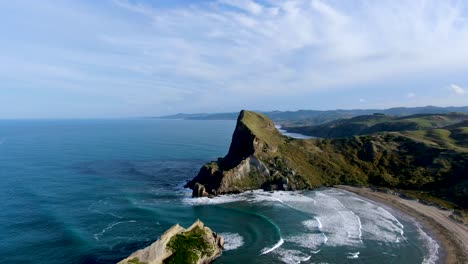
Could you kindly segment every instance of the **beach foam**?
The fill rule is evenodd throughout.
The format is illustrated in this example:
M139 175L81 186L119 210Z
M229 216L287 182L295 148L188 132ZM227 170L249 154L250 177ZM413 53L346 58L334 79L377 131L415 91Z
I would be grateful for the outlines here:
M297 264L310 260L311 256L297 250L280 249L275 252L283 263L292 264Z
M190 205L199 205L222 204L231 203L235 202L244 201L252 203L256 203L271 202L275 203L278 202L287 205L288 202L301 201L301 202L316 203L314 199L303 195L299 192L278 191L272 192L268 192L261 190L253 190L238 194L231 194L216 196L212 198L205 197L195 198L188 197L182 200L184 203Z
M435 264L439 258L438 255L439 247L438 243L421 228L420 224L416 223L417 229L418 227L418 232L420 236L420 239L424 241L424 246L427 250L428 254L424 256L424 258L422 264Z
M302 247L310 249L314 251L317 251L320 246L325 243L326 243L326 237L321 233L307 233L305 234L304 234L292 236L285 238L286 241L294 243Z
M220 204L238 202L244 202L256 204L268 203L279 204L310 215L311 219L300 222L305 228L301 234L293 234L279 240L273 247L267 247L261 250L261 254L267 254L277 250L285 241L307 249L311 252L318 252L323 245L335 247L344 246L355 248L364 247L363 239L376 241L380 243L399 243L404 237L404 227L397 218L388 211L377 204L363 199L350 193L335 189L326 189L309 192L290 192L284 191L268 192L261 190L248 191L240 194L224 195L212 198L184 198L184 203L195 205Z
M346 257L349 259L355 259L359 258L359 256L360 252L349 252L348 255L350 255Z
M237 233L232 233L227 232L223 233L220 233L220 234L224 239L225 243L224 244L224 250L226 250L227 251L236 249L240 247L244 244L244 240L242 236Z
M329 195L333 196L341 202L345 206L352 209L353 213L359 218L358 224L360 224L361 239L364 235L366 239L388 243L398 243L401 239L405 239L404 234L404 227L398 219L387 210L374 203L367 201L347 192L340 191L332 189L324 191Z
M284 242L283 238L279 238L281 239L275 244L271 247L269 248L267 247L263 249L262 248L261 255L267 254L274 251L275 250L281 246Z

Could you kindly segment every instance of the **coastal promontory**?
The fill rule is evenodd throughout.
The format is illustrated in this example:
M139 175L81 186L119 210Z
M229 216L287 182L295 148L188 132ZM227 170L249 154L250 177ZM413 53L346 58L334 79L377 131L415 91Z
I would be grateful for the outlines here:
M146 248L136 251L128 257L119 262L119 264L166 264L177 263L200 264L210 263L219 256L220 256L224 245L224 239L219 235L206 226L198 220L186 229L177 224L172 227L168 230L156 241Z
M254 189L275 190L300 190L342 184L367 186L369 185L420 191L451 202L463 208L467 208L468 164L468 147L465 142L468 137L468 128L457 126L451 126L444 129L417 130L411 131L384 132L341 138L331 138L296 139L282 135L268 117L259 113L243 110L239 115L228 153L225 157L205 164L194 178L185 185L193 190L193 196L207 196L241 192Z

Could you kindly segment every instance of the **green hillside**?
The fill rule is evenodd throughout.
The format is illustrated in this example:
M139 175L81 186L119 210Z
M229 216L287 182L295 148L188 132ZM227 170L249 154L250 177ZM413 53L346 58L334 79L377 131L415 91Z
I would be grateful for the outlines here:
M308 126L310 125L283 126L282 128L290 132L299 133L310 136L325 138L335 138L348 137L356 135L364 135L379 132L394 132L399 131L422 130L442 128L451 126L455 128L457 124L465 124L468 120L468 114L460 113L449 113L447 114L420 114L400 117L381 114L366 115L354 117L349 119L341 119L320 125Z

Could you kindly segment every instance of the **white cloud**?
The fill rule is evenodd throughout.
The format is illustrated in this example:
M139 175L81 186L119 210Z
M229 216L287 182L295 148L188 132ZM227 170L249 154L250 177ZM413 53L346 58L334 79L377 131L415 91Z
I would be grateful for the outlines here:
M263 10L263 6L259 4L254 1L248 0L219 0L219 4L220 3L232 6L248 12L255 15L259 15Z
M412 92L418 96L405 102L428 104L442 99L427 91L427 87L420 80L450 83L446 76L465 82L456 76L468 69L468 1L410 0L381 1L269 0L214 0L164 4L138 0L113 0L98 4L92 1L57 3L46 1L41 5L33 8L24 1L10 1L1 4L0 14L8 27L0 28L0 59L9 58L0 69L0 75L12 89L22 86L24 90L47 90L63 91L63 97L68 96L67 88L84 98L110 98L116 108L108 110L112 114L123 105L135 112L164 111L171 104L180 111L224 111L244 107L258 109L263 100L274 107L280 101L290 107L317 107L307 99L322 101L325 108L341 107L340 102L357 94L371 99L373 105L388 99L394 101L406 95L399 90L388 89L395 81L413 83ZM447 96L446 104L466 104L464 96ZM346 107L353 107L366 100L346 100ZM468 92L459 86L451 88L454 93L463 94ZM312 95L339 97L329 102ZM295 100L285 100L295 95Z
M467 91L463 88L460 86L455 84L451 84L450 87L451 91L457 95L463 95L467 93Z
M179 7L172 10L160 10L126 2L118 5L130 11L145 15L152 19L154 35L132 36L142 42L152 43L146 50L159 57L164 56L163 63L177 72L196 75L209 83L215 82L232 91L251 93L253 87L257 93L285 92L284 86L290 91L300 92L338 87L408 76L413 73L441 72L447 69L459 70L468 67L468 24L466 14L461 13L462 9L450 1L367 1L353 2L353 6L335 5L325 1L268 1L263 5L253 1L218 0L216 5L200 7ZM112 36L123 41L130 36ZM239 10L221 8L236 6ZM128 44L129 49L139 48Z
M415 97L417 95L415 93L411 92L407 94L407 98L409 98L410 99Z

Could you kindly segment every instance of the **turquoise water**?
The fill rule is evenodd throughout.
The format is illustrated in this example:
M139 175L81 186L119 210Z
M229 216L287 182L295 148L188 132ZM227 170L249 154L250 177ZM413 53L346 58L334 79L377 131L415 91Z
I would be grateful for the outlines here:
M226 237L226 250L215 263L324 263L435 263L440 251L437 244L408 217L350 194L333 189L291 193L287 192L270 193L257 191L212 199L192 199L182 185L196 174L202 164L226 153L235 124L233 121L206 121L131 119L125 120L42 120L0 121L0 198L2 205L0 212L0 263L115 263L135 250L148 245L176 222L186 227L198 218Z

